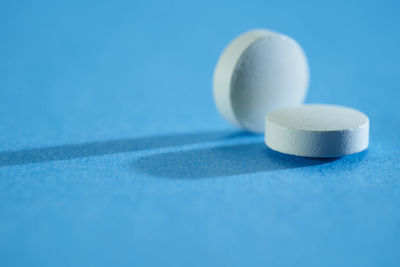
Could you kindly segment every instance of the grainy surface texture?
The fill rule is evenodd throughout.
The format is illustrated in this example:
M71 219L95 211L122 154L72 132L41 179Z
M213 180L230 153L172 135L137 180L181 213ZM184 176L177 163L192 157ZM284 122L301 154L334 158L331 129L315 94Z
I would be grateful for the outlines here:
M400 115L398 102L400 98L400 39L399 4L395 1L272 1L108 1L0 1L0 266L288 266L400 266ZM281 155L265 148L262 137L241 133L224 121L214 107L211 82L216 60L227 43L240 33L253 28L267 28L288 34L301 43L310 61L311 83L306 102L336 104L353 107L366 113L371 121L370 149L363 153L331 161L306 159Z

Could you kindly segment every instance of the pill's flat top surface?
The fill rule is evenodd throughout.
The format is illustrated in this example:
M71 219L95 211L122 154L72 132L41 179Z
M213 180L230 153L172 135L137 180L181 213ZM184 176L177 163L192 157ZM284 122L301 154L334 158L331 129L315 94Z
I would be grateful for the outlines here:
M185 0L101 1L87 0L49 1L1 0L0 5L0 267L302 267L398 267L400 242L400 49L400 1L337 0L333 1L279 1ZM217 111L213 100L211 79L217 58L229 41L252 27L268 27L289 34L302 45L309 59L311 74L306 103L336 103L360 110L370 117L370 143L367 151L335 159L318 159L290 156L267 149L262 135L247 134L226 122Z
M298 130L319 131L338 131L355 129L363 126L369 121L367 116L361 112L351 108L339 106L327 105L320 105L317 104L313 105L307 105L277 110L279 111L274 111L268 114L268 120L280 126Z

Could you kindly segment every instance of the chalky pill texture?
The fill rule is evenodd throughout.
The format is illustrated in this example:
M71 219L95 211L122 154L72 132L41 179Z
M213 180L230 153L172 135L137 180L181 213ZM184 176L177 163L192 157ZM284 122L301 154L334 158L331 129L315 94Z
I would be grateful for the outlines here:
M272 149L279 152L298 156L311 157L339 157L363 151L368 147L369 141L369 118L364 114L354 109L339 106L327 105L306 105L302 106L280 109L269 113L266 118L265 143Z
M213 86L214 100L219 111L224 118L233 124L249 131L260 133L264 132L266 114L274 109L302 104L309 84L309 69L305 54L297 42L285 35L267 30L252 30L241 35L231 42L222 54L218 62L214 73Z

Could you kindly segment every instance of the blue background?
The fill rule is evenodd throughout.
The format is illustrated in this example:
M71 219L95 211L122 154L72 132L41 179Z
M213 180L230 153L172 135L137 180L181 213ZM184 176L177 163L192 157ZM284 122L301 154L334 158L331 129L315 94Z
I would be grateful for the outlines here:
M64 1L3 1L0 5L0 265L5 266L295 266L400 266L400 80L400 5L394 1ZM237 35L252 28L267 28L290 35L301 44L308 55L311 72L311 85L306 102L338 104L356 108L369 115L371 122L370 147L366 152L334 160L322 160L291 157L272 152L264 146L262 137L241 132L224 121L213 106L211 82L214 66L224 47Z

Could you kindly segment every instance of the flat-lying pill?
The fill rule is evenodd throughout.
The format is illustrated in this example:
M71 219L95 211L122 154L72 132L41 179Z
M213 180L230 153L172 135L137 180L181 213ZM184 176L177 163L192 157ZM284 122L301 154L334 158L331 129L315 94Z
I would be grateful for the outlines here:
M307 157L339 157L363 151L368 147L369 141L369 118L363 113L351 108L331 105L305 105L295 107L279 109L272 112L266 116L265 143L271 149L282 153Z
M214 73L213 88L214 100L219 111L226 120L239 127L253 132L262 133L265 128L265 117L267 113L275 109L302 104L307 91L309 80L309 69L305 54L300 46L296 41L285 35L267 30L252 30L241 35L232 41L224 51L219 59Z

